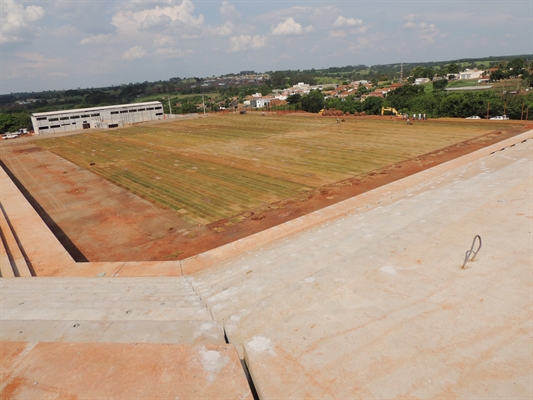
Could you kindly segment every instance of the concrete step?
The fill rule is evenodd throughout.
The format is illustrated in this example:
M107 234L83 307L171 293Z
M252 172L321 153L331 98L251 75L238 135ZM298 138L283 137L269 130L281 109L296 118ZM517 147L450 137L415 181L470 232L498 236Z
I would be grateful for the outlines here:
M143 299L117 299L115 294L112 299L106 297L89 295L85 299L78 296L74 299L65 298L56 300L46 298L41 294L33 298L25 297L21 295L13 296L2 296L1 301L0 310L15 308L20 309L44 308L57 309L68 307L75 307L87 309L96 309L110 307L121 309L134 309L138 310L149 309L192 308L205 308L206 306L197 296L180 299L163 298L163 300L148 301Z
M14 279L0 279L0 313L3 320L84 320L125 321L146 320L163 321L212 320L211 313L184 277L143 278L36 278L30 280Z
M236 351L232 345L159 344L144 343L57 343L3 342L1 348L2 368L10 372L2 378L2 388L9 388L9 398L42 399L46 398L127 399L252 399L252 395Z
M26 260L22 252L18 242L5 216L2 206L0 204L0 236L5 247L6 252L10 262L11 267L13 271L13 275L17 277L30 277L32 276ZM9 277L8 272L5 277Z
M184 277L99 277L89 278L83 277L79 278L73 277L36 277L35 279L29 280L18 280L15 282L8 282L0 280L0 287L2 291L7 290L11 290L16 291L28 289L37 288L41 291L48 291L53 292L68 291L89 290L97 292L110 291L115 291L126 292L132 290L153 290L162 291L166 289L173 292L178 291L191 291L191 286Z
M3 309L0 310L0 318L7 320L11 319L28 320L83 320L126 321L145 320L150 321L172 321L195 320L212 320L211 313L206 307L200 308L196 307L184 308L159 308L155 309L145 308L141 309L125 308L81 308L74 304L69 307L68 304L63 308L34 307L30 309L15 308Z
M3 278L14 278L15 276L7 251L4 245L3 241L1 242L0 243L0 276Z
M125 343L173 343L210 344L225 345L223 329L220 324L214 321L119 321L57 320L22 320L0 320L0 341L37 342L92 342Z

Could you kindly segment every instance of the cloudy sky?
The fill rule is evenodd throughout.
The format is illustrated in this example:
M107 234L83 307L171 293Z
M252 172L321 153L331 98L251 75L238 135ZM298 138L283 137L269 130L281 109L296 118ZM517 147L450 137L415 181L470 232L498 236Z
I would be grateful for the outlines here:
M533 0L472 1L428 0L415 1L389 0L300 1L212 0L123 1L87 0L0 0L0 93L95 87L147 81L164 80L174 77L203 77L247 70L263 71L286 69L304 69L361 64L371 65L404 62L438 61L462 58L524 54L533 54Z

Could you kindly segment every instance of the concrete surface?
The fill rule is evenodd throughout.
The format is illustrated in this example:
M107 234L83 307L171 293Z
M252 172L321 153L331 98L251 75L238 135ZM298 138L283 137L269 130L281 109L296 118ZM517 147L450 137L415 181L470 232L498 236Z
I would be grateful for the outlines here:
M230 345L188 345L132 343L128 344L106 343L48 343L4 342L0 349L3 369L0 373L0 399L49 399L53 398L72 399L251 399L252 396L235 349Z

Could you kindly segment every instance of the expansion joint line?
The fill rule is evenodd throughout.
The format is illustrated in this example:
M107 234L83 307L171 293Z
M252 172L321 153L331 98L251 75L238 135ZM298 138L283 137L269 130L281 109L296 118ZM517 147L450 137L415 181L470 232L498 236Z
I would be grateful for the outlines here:
M179 261L182 274L188 284L189 284L193 291L204 304L207 309L208 309L210 314L213 321L215 321L215 319L212 313L212 311L211 309L203 299L200 293L198 293L188 276L183 273L182 261L181 260Z

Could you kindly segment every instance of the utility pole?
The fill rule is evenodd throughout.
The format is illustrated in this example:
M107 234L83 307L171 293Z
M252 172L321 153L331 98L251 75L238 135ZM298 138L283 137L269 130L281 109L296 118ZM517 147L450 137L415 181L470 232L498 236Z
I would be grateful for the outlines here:
M521 113L521 121L523 119L524 107L525 102L523 102Z
M204 115L206 114L205 107L204 93L202 91L202 97L203 109Z
M170 98L170 94L168 97L169 110L169 114L173 114L172 113Z

